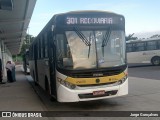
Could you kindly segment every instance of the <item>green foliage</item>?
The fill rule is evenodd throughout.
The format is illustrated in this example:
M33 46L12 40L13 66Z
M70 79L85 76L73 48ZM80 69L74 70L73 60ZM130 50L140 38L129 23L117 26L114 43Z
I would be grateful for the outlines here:
M134 36L134 32L133 34L130 34L124 38L126 38L126 41L131 40L137 40L138 38L139 37L132 37ZM153 35L150 37L148 38L156 38L160 37L160 34L156 34L154 35ZM145 38L139 38L141 39L147 39Z
M154 34L156 35L153 35L149 38L155 38L160 37L160 35L158 34Z
M27 51L25 50L29 49L31 43L33 42L34 38L32 35L27 34L24 40L22 45L20 54L16 55L13 55L12 57L14 61L18 62L22 62L23 60L23 54Z
M20 54L18 55L13 55L12 58L13 56L13 61L20 62L24 61L23 60L22 56Z
M139 38L137 37L133 37L134 33L132 34L128 34L130 35L126 36L126 39L125 37L126 41L131 40L137 40Z
M27 34L24 41L23 42L21 50L20 55L23 55L27 49L29 49L30 44L33 42L34 38L32 35Z

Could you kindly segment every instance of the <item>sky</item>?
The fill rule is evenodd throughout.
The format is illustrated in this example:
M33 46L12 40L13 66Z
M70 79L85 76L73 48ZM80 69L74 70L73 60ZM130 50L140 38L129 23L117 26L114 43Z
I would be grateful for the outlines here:
M126 34L127 35L134 33L134 36L140 38L146 38L151 36L155 34L160 34L160 0L37 0L32 16L29 26L28 33L34 36L37 36L38 34L48 22L52 17L55 14L61 13L78 10L98 10L109 11L124 15L126 24L125 28Z

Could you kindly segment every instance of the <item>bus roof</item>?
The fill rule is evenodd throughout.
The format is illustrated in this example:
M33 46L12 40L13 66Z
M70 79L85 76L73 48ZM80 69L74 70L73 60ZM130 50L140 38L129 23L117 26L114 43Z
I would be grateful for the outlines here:
M60 13L63 14L78 14L91 13L109 13L118 15L122 15L120 14L119 14L109 11L95 10L81 10L77 11L72 11L64 13Z
M133 43L138 42L149 41L160 40L160 37L155 37L157 38L151 38L143 39L131 40L125 42L127 43Z

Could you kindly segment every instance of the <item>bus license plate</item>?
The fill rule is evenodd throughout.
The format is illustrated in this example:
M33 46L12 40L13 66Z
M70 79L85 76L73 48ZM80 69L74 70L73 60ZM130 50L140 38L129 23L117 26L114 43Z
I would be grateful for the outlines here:
M105 94L105 90L102 90L98 91L93 91L93 95L104 95Z

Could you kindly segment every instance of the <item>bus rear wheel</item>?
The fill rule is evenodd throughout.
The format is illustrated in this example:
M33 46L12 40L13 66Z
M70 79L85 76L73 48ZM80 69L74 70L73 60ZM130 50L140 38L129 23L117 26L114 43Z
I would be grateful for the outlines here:
M38 86L38 82L37 84L36 79L34 71L33 72L34 85L37 86Z
M159 64L160 66L160 57L156 56L157 57L153 57L151 60L152 65L158 66Z

